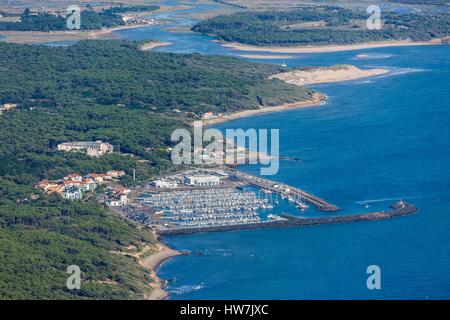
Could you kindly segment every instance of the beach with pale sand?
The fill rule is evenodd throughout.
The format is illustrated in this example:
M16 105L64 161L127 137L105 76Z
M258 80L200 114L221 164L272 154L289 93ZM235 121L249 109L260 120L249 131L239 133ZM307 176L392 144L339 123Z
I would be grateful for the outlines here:
M279 53L323 53L347 51L359 50L377 48L407 46L414 46L435 45L441 43L441 39L434 39L430 41L418 41L404 40L386 41L370 42L357 44L339 45L304 46L288 46L284 47L280 46L255 46L238 43L223 43L222 46L231 48L235 50L242 51L264 52Z
M160 242L151 248L154 253L139 260L140 265L146 269L150 271L150 275L153 281L150 285L153 290L151 294L146 298L149 300L163 300L168 297L168 293L164 289L164 285L162 281L156 274L158 267L164 262L173 257L184 254L182 252L172 249L167 246L161 242Z
M140 46L140 49L143 51L148 51L154 49L158 47L167 46L171 45L173 43L167 42L152 41L144 44Z
M229 115L214 118L202 121L205 126L226 122L241 118L262 114L276 112L293 109L309 107L318 105L323 104L326 100L326 95L319 93L314 93L311 99L304 100L296 102L275 106L262 107L258 109L254 109L241 111L229 114Z

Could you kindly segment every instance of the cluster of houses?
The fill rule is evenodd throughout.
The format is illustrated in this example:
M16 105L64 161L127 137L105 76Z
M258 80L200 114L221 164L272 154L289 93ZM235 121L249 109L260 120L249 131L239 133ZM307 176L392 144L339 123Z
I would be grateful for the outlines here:
M111 170L106 173L93 173L86 176L82 176L78 174L71 174L60 180L49 180L45 179L40 181L35 187L44 190L48 194L57 193L67 199L74 200L82 199L84 192L95 190L98 185L114 180L126 174L124 171Z
M0 115L7 111L17 108L17 104L9 103L4 103L6 104L0 105Z
M99 201L105 203L110 206L115 207L119 207L127 204L128 202L128 195L131 191L130 189L123 187L108 187L107 192L104 196L104 197L103 201Z
M123 21L128 24L147 24L151 25L156 24L156 20L153 18L148 19L142 18L136 16L130 15L123 15L122 18Z

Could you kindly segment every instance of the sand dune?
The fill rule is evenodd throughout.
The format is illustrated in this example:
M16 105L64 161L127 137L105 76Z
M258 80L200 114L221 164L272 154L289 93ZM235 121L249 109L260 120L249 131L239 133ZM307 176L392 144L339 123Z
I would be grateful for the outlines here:
M379 68L366 70L360 69L352 65L335 65L337 66L325 67L314 67L298 69L274 75L269 78L271 79L276 78L291 84L300 86L310 84L327 83L345 81L368 77L386 74L388 70Z

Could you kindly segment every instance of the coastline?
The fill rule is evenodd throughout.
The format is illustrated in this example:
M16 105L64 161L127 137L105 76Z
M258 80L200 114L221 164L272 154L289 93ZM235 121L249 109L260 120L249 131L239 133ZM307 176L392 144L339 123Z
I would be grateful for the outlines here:
M238 119L266 113L278 112L293 109L311 107L323 104L327 98L323 93L315 92L311 99L301 101L282 105L267 107L255 110L245 110L229 114L228 116L215 118L206 120L203 120L203 125L208 126ZM156 270L162 263L175 256L182 255L182 252L172 249L160 241L158 243L159 251L141 260L141 265L145 268L151 271L151 276L154 281L152 285L154 290L148 298L150 300L163 300L167 298L168 294L164 289L164 285L161 279L156 274ZM374 69L370 70L359 70L366 73L358 74L351 79L369 77L387 73L388 71L384 69ZM338 80L335 79L331 82L337 82L349 80L350 79L342 79Z
M55 31L51 32L29 31L1 31L0 35L4 36L3 42L23 44L68 41L77 41L91 39L116 39L120 37L113 33L116 31L137 28L148 26L148 24L131 24L133 25L128 25L98 30L78 31Z
M153 289L152 293L146 298L149 300L162 300L167 299L168 295L164 288L164 284L162 280L158 277L156 273L158 268L165 262L171 258L177 256L184 254L177 250L170 248L158 239L156 246L157 251L146 257L139 260L139 264L150 272L150 275L153 281L150 285Z
M409 40L380 41L355 44L341 45L306 46L288 46L284 47L280 46L257 46L249 45L233 42L227 43L220 40L222 46L230 48L237 51L269 52L274 53L324 53L348 51L358 50L387 47L408 46L415 46L434 45L441 44L441 39L435 39L428 41L418 41L416 42Z
M276 106L264 107L261 109L257 109L245 110L232 113L227 116L219 117L202 121L205 126L221 123L252 116L261 114L277 112L287 110L301 108L310 107L319 105L323 104L326 100L326 96L322 93L316 92L311 99Z

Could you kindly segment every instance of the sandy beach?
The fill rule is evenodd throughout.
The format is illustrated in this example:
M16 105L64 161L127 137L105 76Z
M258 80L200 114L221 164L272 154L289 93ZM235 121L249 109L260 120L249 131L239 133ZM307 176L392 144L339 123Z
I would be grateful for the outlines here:
M237 119L251 116L260 114L276 112L293 109L309 107L319 105L326 101L326 95L319 93L315 93L311 99L301 101L277 106L263 107L259 109L246 110L233 113L226 116L213 118L213 119L204 120L202 124L206 126L225 122L230 121Z
M388 73L388 70L380 68L368 69L366 70L360 69L352 65L335 65L337 66L323 67L316 67L297 69L290 71L277 74L270 77L270 79L276 78L291 84L297 85L299 86L311 84L338 82L353 80L381 75Z
M290 47L272 46L255 46L236 43L223 43L222 46L228 47L240 51L266 52L279 53L321 53L336 52L358 50L387 47L408 46L436 45L441 43L441 39L433 39L435 40L427 41L415 42L408 40L387 41L371 42L363 43L359 44L339 45L311 46L294 46Z
M167 292L164 289L164 285L162 281L158 277L156 274L157 269L162 263L171 258L179 255L184 254L182 252L172 249L167 246L160 241L156 246L156 248L152 248L152 250L156 250L156 252L144 258L140 259L140 265L150 271L153 282L151 285L153 290L149 297L146 298L149 300L165 300L168 296Z
M140 49L144 51L148 51L154 49L158 47L167 46L171 45L173 43L167 42L152 41L144 44L140 46Z

